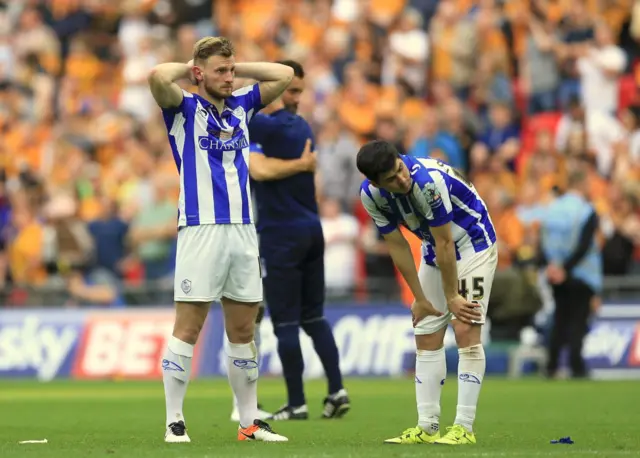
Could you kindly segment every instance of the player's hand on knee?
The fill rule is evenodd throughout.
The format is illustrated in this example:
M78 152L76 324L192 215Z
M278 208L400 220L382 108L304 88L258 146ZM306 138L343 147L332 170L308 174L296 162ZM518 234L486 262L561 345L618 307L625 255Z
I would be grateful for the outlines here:
M417 300L413 302L411 309L413 326L414 327L421 321L428 316L441 316L444 314L436 309L434 307L429 301L423 300L419 301Z
M457 319L465 323L472 324L475 322L482 320L482 310L480 304L470 302L458 294L452 299L448 301L448 305L449 311L455 315Z
M311 139L307 139L305 145L303 152L300 159L304 164L306 171L310 172L314 172L316 168L316 156L315 152L311 150L312 144Z

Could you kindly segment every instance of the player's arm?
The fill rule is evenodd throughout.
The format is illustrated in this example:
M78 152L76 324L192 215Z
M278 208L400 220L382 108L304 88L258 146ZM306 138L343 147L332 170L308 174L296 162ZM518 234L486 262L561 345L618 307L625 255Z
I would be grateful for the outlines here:
M457 260L455 248L455 243L453 239L451 228L451 223L447 223L441 226L430 228L435 241L435 252L437 264L441 271L444 293L447 302L453 299L459 294L458 283Z
M414 326L423 318L428 315L442 315L442 313L435 310L426 298L418 277L418 274L410 247L404 236L399 229L397 220L391 220L381 212L375 203L370 193L363 187L361 190L361 200L364 207L373 220L380 234L383 236L393 262L405 280L411 291L414 297L415 301L412 307L413 321Z
M458 281L457 260L455 248L455 243L452 235L451 222L440 226L430 228L435 241L435 250L436 260L441 272L444 293L449 310L461 321L470 324L482 318L481 312L476 304L468 302L466 297L461 296L458 287Z
M148 81L151 92L157 104L162 108L178 107L182 103L183 97L183 92L176 82L182 79L191 79L193 74L193 65L181 63L164 63L154 67L149 74Z
M233 91L235 91L244 87L251 86L259 82L252 79L244 78L236 78L238 77L234 78L233 87Z
M257 181L267 181L283 179L296 174L304 172L314 172L316 162L315 153L311 151L311 141L309 138L305 144L305 148L300 158L292 159L283 159L265 156L263 152L257 148L253 148L250 154L249 167L249 171L252 178Z
M456 249L452 231L453 209L447 181L443 173L434 171L429 173L432 181L424 185L423 192L428 208L425 209L429 220L430 231L434 239L435 247L436 262L441 272L444 294L449 310L460 320L467 323L482 319L481 313L477 310L477 304L470 303L459 294Z
M294 72L292 68L288 66L276 63L259 62L253 63L237 63L235 67L235 77L253 79L259 81L259 87L261 103L266 106L282 94L293 78Z
M409 287L414 297L417 302L427 302L424 292L420 283L414 259L408 242L400 230L397 228L390 232L382 235L388 248L391 257L395 265Z

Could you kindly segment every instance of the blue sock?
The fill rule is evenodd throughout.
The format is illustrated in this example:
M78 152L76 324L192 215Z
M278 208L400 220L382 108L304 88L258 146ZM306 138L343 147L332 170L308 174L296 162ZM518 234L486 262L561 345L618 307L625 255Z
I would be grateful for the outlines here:
M276 326L274 332L278 339L278 353L281 361L288 394L288 405L294 407L298 407L306 404L303 388L303 379L304 363L299 338L299 328L297 324L296 325Z
M328 322L323 318L312 321L302 323L303 330L309 335L313 342L315 350L321 361L328 380L329 390L329 394L334 394L343 388L342 376L339 365L339 354L331 328Z

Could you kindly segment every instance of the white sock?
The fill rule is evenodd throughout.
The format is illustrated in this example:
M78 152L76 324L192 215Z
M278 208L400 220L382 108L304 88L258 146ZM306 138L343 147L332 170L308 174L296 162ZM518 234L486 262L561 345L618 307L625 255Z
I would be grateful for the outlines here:
M440 401L442 386L446 377L446 361L444 348L435 351L421 350L417 350L416 355L416 371L415 376L416 396L418 415L418 425L430 435L436 434L439 430L440 405Z
M193 354L194 346L172 336L169 340L168 345L162 360L163 378L166 402L166 419L167 425L184 419L183 412L183 403L186 393L191 371L191 365Z
M262 323L256 323L254 331L254 342L256 347L258 366L260 363L260 346L261 342L260 325ZM237 398L235 394L233 394L233 409L238 408L238 403ZM226 348L228 348L229 342L225 337ZM228 355L228 350L227 353Z
M458 382L458 400L456 417L454 423L455 424L464 426L467 430L472 431L476 413L476 409L479 397L481 386L485 372L486 362L484 350L481 344L459 349Z
M257 403L257 390L258 370L257 353L255 343L253 342L245 344L236 344L229 342L228 350L227 369L228 378L234 394L237 400L240 418L240 426L245 427L251 426L254 420L258 418Z

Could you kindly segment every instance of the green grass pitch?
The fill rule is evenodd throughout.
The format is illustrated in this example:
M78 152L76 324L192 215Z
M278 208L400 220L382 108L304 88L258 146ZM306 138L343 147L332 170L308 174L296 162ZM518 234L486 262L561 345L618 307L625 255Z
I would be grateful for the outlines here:
M192 444L167 444L163 443L164 423L164 402L162 382L94 382L60 381L44 384L31 381L0 381L0 400L2 423L0 430L0 457L49 457L222 458L316 457L320 458L446 456L487 457L601 456L605 457L640 456L640 385L637 381L621 382L566 381L550 382L536 379L510 380L487 378L484 382L476 425L478 445L454 447L428 445L406 446L383 445L381 440L398 434L416 423L413 379L347 379L353 410L342 420L319 420L325 385L320 381L307 382L306 389L312 419L305 422L273 422L274 428L291 439L285 444L236 442L236 424L229 421L231 395L225 379L198 380L191 383L185 407ZM265 379L260 382L260 399L267 408L276 409L284 399L283 382L278 379ZM443 390L442 428L449 425L454 418L457 389L456 379L450 376ZM551 445L548 441L569 435L576 442L572 445ZM47 444L18 445L19 440L49 439Z

